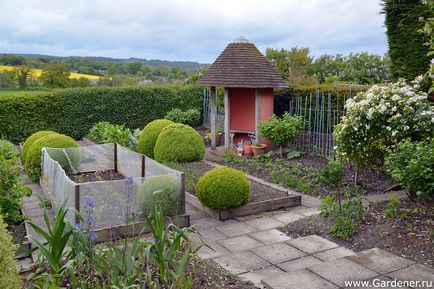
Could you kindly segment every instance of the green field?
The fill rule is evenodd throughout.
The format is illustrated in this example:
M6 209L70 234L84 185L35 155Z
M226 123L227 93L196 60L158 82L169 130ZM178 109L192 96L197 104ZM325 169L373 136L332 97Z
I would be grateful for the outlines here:
M27 96L43 94L51 90L33 89L23 89L25 90L19 89L0 89L0 99L1 97L20 96Z

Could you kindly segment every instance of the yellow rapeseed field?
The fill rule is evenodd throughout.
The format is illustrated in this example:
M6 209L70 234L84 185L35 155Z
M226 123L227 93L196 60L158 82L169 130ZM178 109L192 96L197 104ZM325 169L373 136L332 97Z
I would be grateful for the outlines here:
M98 76L86 74L83 74L71 72L70 77L71 78L82 78L80 77L86 78L92 80L97 80L101 77ZM13 66L4 66L0 65L0 72L3 71L8 71L13 70L16 68ZM36 77L40 77L41 73L42 73L42 69L33 69L33 76Z

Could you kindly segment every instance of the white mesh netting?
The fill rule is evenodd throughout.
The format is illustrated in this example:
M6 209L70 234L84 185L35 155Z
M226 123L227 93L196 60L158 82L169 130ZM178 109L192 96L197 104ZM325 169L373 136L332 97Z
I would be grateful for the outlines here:
M172 216L183 212L181 194L183 187L181 173L144 156L119 145L109 144L103 144L66 149L43 148L42 178L43 184L54 204L58 206L66 201L68 208L75 208L85 215L86 209L83 202L88 198L92 198L96 205L93 211L96 221L94 229L100 229L127 224L137 220L143 220L152 207L152 197L166 216ZM71 222L76 221L72 211L67 215Z

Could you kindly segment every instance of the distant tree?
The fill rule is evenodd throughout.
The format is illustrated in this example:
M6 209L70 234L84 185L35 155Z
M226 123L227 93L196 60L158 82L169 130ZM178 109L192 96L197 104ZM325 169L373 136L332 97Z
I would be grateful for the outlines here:
M127 73L134 75L135 75L142 69L143 63L138 61L133 62L127 63L126 68Z
M71 79L71 87L87 87L92 85L90 80L89 79L84 77L79 77L81 78L77 78Z
M70 73L66 65L62 63L56 63L52 64L47 64L43 70L40 78L42 81L44 86L50 88L65 88L70 86L71 80L69 79Z
M18 83L18 85L20 89L24 89L28 87L32 74L32 68L28 66L24 65L19 65L21 66L17 66L15 70L15 77Z
M0 87L3 88L12 88L16 86L14 79L14 74L8 71L4 72L0 72Z
M15 55L16 54L4 54L0 55L0 64L5 65L10 65L15 66L22 65L26 64L26 60L24 57Z

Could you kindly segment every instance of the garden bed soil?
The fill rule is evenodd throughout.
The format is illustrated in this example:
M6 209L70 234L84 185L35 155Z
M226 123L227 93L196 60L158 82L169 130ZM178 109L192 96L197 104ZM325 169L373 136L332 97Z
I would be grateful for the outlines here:
M303 191L296 187L290 188L315 196L323 196L328 195L334 191L331 187L319 184L316 180L315 174L322 169L327 166L328 160L322 157L303 154L297 158L279 160L278 162L284 167L289 174L293 174L295 178L303 179L310 183L311 191ZM217 163L235 168L243 171L251 175L272 182L276 181L272 179L273 171L273 165L279 157L275 152L271 158L254 158L242 157L245 159L241 162L237 161L233 162L222 159L217 161ZM358 180L357 184L364 195L375 195L383 193L396 185L387 175L375 169L368 168L358 169ZM343 187L349 188L353 188L356 171L354 167L349 166L343 180ZM299 173L292 173L296 170L299 170ZM284 177L282 174L280 177Z
M416 202L408 200L401 200L401 207L407 211L406 216L396 219L385 217L384 212L387 208L387 202L377 203L370 206L364 217L364 221L358 227L355 235L346 240L335 238L331 236L327 233L331 225L331 219L317 216L295 222L285 227L284 232L288 234L291 238L295 238L307 235L316 234L326 238L355 251L361 251L376 247L380 248L434 268L434 201Z
M77 183L95 182L98 181L105 181L122 180L126 177L122 174L113 170L106 170L104 171L86 172L82 173L72 174L68 174L68 177L73 181Z
M249 202L257 202L276 199L287 197L288 193L259 183L249 179L251 185L252 197ZM193 171L197 172L199 177L203 175L208 171L216 167L214 167L203 162L196 162L186 163L181 165L182 168L186 168L187 173L188 175L188 171ZM190 188L186 188L189 193L195 195L194 185L189 187Z
M24 222L17 225L9 225L7 229L13 237L13 243L18 244L27 241L25 237L27 235L25 226Z

